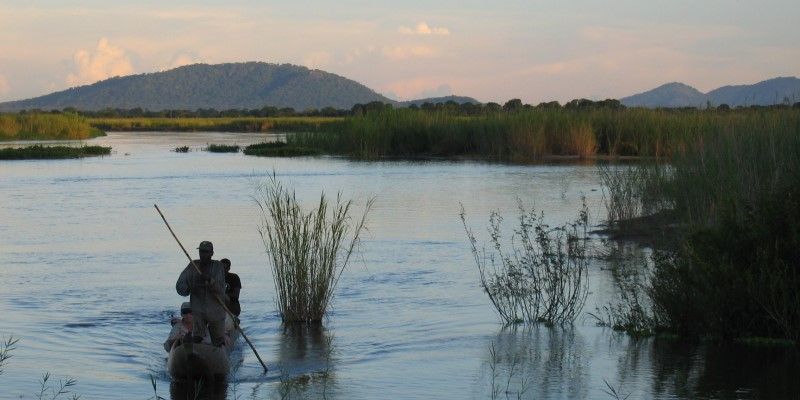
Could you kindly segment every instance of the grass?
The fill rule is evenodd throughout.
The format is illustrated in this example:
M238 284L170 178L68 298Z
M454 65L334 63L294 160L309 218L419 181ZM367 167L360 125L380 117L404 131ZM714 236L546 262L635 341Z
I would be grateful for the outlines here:
M294 146L290 145L285 142L266 142L247 146L243 151L243 154L255 156L278 157L291 157L316 155L321 154L319 150L303 147Z
M0 149L0 160L48 159L71 159L98 156L109 155L111 151L111 147L95 146L67 147L69 146L51 146L33 145L28 147L18 148L10 148Z
M800 124L800 109L784 108L734 110L725 112L713 110L663 110L594 108L590 109L544 108L466 116L444 110L384 109L346 118L341 123L321 125L319 130L291 135L288 139L290 144L319 149L326 153L346 155L357 158L404 157L473 157L525 163L555 157L589 158L602 157L643 157L666 158L686 150L711 137L755 133L762 126L768 125L786 132L797 132Z
M0 375L2 375L4 371L4 368L7 363L13 356L12 352L16 349L16 346L19 340L14 338L13 336L9 336L8 339L3 339L0 343Z
M322 193L316 208L307 211L302 207L295 194L278 181L275 174L264 184L257 200L262 216L262 224L259 230L272 267L279 311L283 322L320 322L325 315L334 294L335 288L355 249L359 242L360 234L365 225L367 215L372 205L372 200L368 201L363 215L353 223L351 216L353 201L344 201L339 195L333 203Z
M105 135L103 131L89 125L86 119L77 115L68 113L60 114L28 113L18 114L0 114L0 141L21 140L81 140Z
M526 209L520 202L518 224L508 244L503 243L501 225L503 218L495 211L489 217L490 245L492 249L487 257L486 249L479 250L477 240L468 225L463 207L460 215L480 274L481 285L503 321L508 324L524 322L542 322L549 324L572 323L584 306L588 293L586 246L586 229L588 222L588 210L585 203L576 222L552 229L543 222L544 216L533 209Z
M342 117L217 117L213 118L195 117L180 117L176 118L160 117L105 118L89 118L88 121L93 127L107 131L168 131L187 132L210 131L235 132L261 132L282 131L286 132L313 131L320 129L323 125L336 124L342 121Z
M212 144L211 144L209 144L205 150L209 152L222 153L237 153L240 151L241 147L237 145Z
M177 153L188 153L190 150L189 146L178 146L180 147L176 147L173 151Z
M729 339L759 337L800 341L800 199L800 123L792 113L768 114L747 121L748 130L733 129L723 133L703 136L698 144L671 155L669 166L648 166L662 171L639 178L626 178L633 187L650 187L654 189L641 191L637 203L661 204L653 209L666 208L673 216L675 246L654 252L654 269L647 292L658 325L683 336L703 337L708 336ZM641 196L645 192L656 193L655 203Z

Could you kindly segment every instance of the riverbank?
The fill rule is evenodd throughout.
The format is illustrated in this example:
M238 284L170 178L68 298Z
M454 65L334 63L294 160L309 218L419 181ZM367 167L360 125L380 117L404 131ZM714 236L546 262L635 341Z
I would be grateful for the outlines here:
M316 117L301 116L297 117L181 117L177 118L157 117L107 118L87 118L92 127L106 131L163 131L186 132L269 132L275 131L290 132L311 132L320 130L322 126L340 124L344 119L340 117Z

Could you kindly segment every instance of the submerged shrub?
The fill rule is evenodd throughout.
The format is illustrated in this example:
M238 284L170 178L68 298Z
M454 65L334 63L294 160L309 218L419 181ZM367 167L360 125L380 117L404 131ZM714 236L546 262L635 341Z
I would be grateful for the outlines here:
M527 210L520 202L518 224L512 235L508 244L503 243L501 229L503 218L498 212L492 212L489 219L490 251L478 249L477 240L468 225L463 207L460 215L478 268L482 288L505 323L532 322L544 322L550 324L573 322L584 306L588 292L587 268L588 260L586 256L587 242L588 209L585 202L576 221L553 229L545 224L543 213L537 214L533 208Z
M209 144L205 150L209 152L222 153L236 153L240 151L240 146L236 145L213 144Z
M339 194L333 203L322 193L317 207L309 211L304 210L297 199L295 193L282 185L274 175L260 189L259 196L256 201L261 211L262 221L259 231L271 264L277 297L277 305L283 322L318 322L322 320L333 297L336 285L360 239L360 234L365 225L367 215L372 205L372 200L368 201L364 213L358 221L351 220L352 200L344 201Z

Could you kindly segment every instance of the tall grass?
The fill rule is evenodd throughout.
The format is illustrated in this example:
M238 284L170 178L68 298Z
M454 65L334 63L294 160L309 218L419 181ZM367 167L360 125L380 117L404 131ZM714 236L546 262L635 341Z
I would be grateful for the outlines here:
M679 247L657 251L649 295L657 321L671 330L691 336L710 335L727 338L759 336L800 340L800 122L794 113L764 113L751 116L735 129L729 125L724 131L703 135L697 143L671 155L668 173L644 179L644 185L656 187L664 204L675 214Z
M19 114L0 114L0 140L80 140L105 135L102 131L89 125L86 119L77 115L68 113L60 114L21 113Z
M14 160L37 159L70 159L108 155L111 153L111 147L97 146L82 146L78 147L60 146L49 146L33 145L20 148L10 148L0 149L0 160Z
M788 131L796 130L800 120L800 109L746 109L723 112L712 110L665 110L596 108L592 109L535 109L475 116L462 116L450 112L386 108L347 118L340 123L321 126L318 131L299 133L289 137L290 143L301 146L317 148L329 153L342 154L360 158L395 157L464 156L499 159L517 162L535 161L550 156L567 156L581 158L600 156L618 157L629 156L664 158L691 148L708 136L755 133L754 129L766 124Z
M487 256L486 250L479 250L477 239L467 224L464 209L460 214L480 276L481 285L503 321L508 324L521 322L572 323L585 304L588 293L586 246L587 236L588 210L585 204L575 222L551 229L543 220L544 216L533 209L526 209L520 202L518 223L510 239L510 244L503 243L501 227L503 219L497 212L491 213L489 221L490 243L491 250Z
M94 127L108 131L179 131L184 132L207 131L240 132L300 131L314 131L327 124L335 124L341 122L342 118L338 117L217 117L213 118L197 117L182 117L178 118L156 117L135 117L131 118L89 118L89 123Z
M344 201L339 195L333 203L322 193L317 207L307 212L301 205L294 192L286 188L274 175L261 188L257 202L262 214L262 224L259 231L270 259L277 296L277 305L284 322L321 322L333 297L336 286L360 239L360 234L365 225L367 215L372 205L372 200L368 201L364 212L360 219L353 221L351 217L353 201Z
M16 349L16 345L20 339L16 339L12 336L9 336L8 339L3 339L0 343L0 375L2 375L4 371L4 368L9 359L11 359L13 356L12 352Z

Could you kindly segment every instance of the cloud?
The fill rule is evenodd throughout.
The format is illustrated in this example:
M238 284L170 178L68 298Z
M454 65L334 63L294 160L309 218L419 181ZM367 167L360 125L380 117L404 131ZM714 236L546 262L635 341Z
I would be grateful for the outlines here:
M196 64L203 61L193 53L179 52L174 54L170 61L164 65L160 69L163 71L172 69L187 65Z
M10 91L10 87L7 80L4 75L0 74L0 95L4 95L9 93Z
M439 97L449 95L454 93L450 85L442 82L439 78L433 77L422 77L420 78L414 78L396 81L383 86L381 91L385 93L392 93L398 99L415 99L431 97Z
M110 77L127 75L132 74L134 70L129 58L126 54L124 49L111 45L106 38L101 38L98 43L96 49L92 52L85 50L79 50L73 56L76 72L69 74L66 80L68 84L75 85L90 84Z
M434 56L437 54L436 50L428 46L420 45L408 45L406 46L385 47L381 50L384 56L392 60L403 60L413 58L425 58Z
M332 57L330 53L324 51L320 51L307 54L304 58L304 65L311 69L318 69L330 64Z
M416 24L416 26L412 28L412 27L401 26L398 30L401 34L412 35L449 35L450 33L449 29L442 27L430 27L427 23L423 21Z

